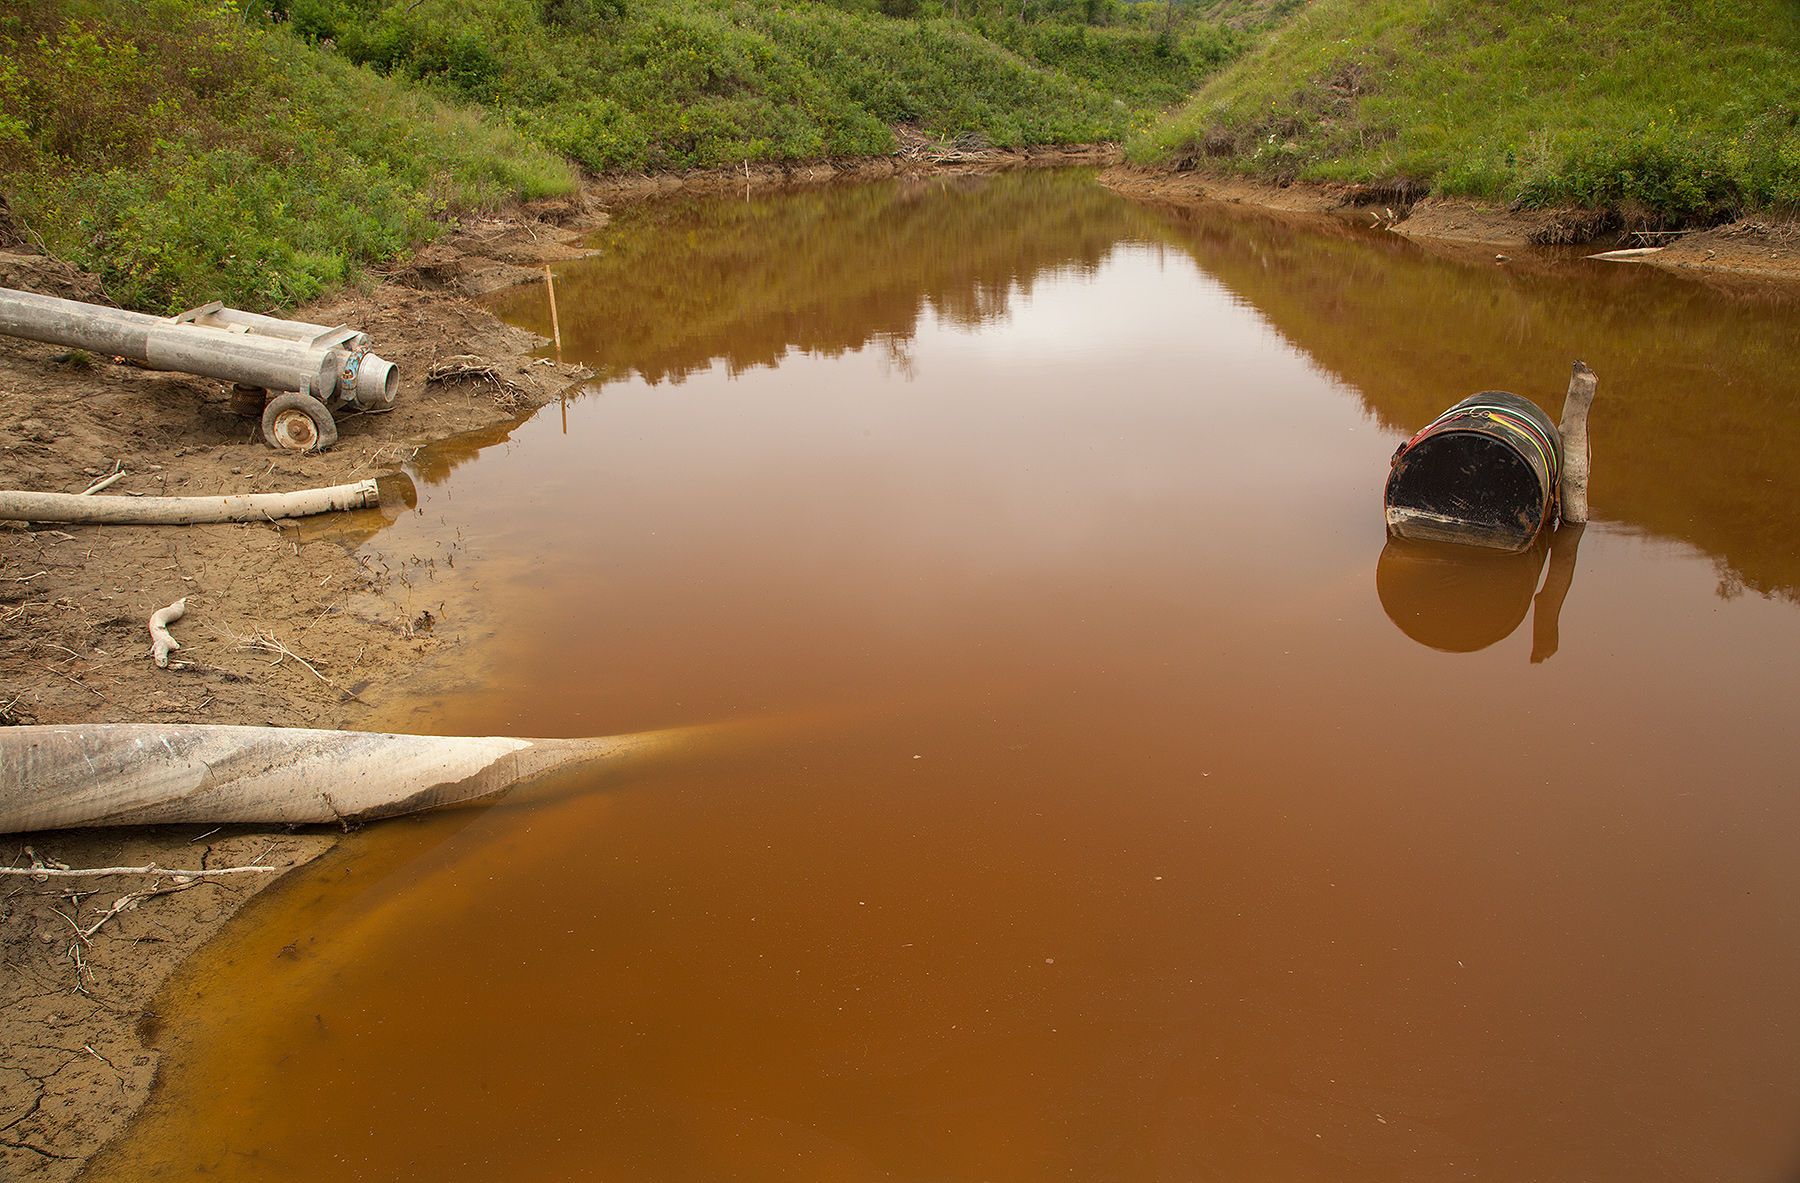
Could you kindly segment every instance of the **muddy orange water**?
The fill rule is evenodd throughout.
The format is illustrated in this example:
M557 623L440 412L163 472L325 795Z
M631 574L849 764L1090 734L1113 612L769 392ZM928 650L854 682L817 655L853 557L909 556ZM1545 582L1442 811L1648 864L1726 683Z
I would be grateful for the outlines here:
M480 809L372 827L267 898L197 962L147 1026L170 1053L149 1115L91 1173L98 1179L1099 1180L1720 1180L1789 1183L1800 1168L1800 309L1777 293L1734 295L1656 272L1562 256L1444 257L1394 236L1221 209L1180 212L1130 205L1079 175L1037 174L649 204L622 211L593 259L557 271L565 351L600 372L592 387L513 430L421 456L421 507L366 547L445 591L438 626L464 637L462 676L426 675L392 726L557 736L693 726L651 757ZM1394 445L1444 407L1481 388L1513 388L1556 411L1575 356L1599 371L1592 525L1517 559L1386 548L1379 494ZM547 328L542 287L507 294L504 315Z

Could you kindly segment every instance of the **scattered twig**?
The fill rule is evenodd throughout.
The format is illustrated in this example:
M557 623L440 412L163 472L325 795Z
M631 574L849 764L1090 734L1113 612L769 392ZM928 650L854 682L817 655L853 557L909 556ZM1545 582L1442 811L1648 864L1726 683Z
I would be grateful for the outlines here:
M130 867L71 868L64 866L0 867L0 875L43 877L88 877L125 875L162 876L197 879L230 874L278 872L287 868L257 863L214 869L182 869L164 868L153 863L142 866Z
M77 678L46 663L43 668L57 676L63 678L79 688L92 694L104 701L109 701L102 692Z
M97 480L81 491L80 496L90 496L98 493L108 488L122 479L127 475L123 469L119 468L112 473Z
M291 658L324 684L351 699L363 702L359 695L340 686L322 673L310 662L296 653L272 634L265 635L258 632L248 640L241 643L241 647L277 654L277 660L270 665L278 665Z
M95 982L95 978L82 953L82 948L88 941L87 935L77 928L77 934L80 940L69 945L68 956L77 969L76 993L87 995L87 987Z
M87 939L78 922L60 909L52 907L49 909L67 922L76 935L85 944Z
M31 846L25 845L22 852L30 859L34 868L53 868L59 870L68 870L68 865L52 858L48 859L39 856Z
M527 401L528 393L525 388L503 376L495 365L475 355L462 354L440 358L434 361L426 372L427 384L463 380L487 381L495 387L494 401L504 410L515 410Z
M91 925L78 931L84 941L88 941L109 921L116 916L135 909L144 900L163 895L179 893L198 885L198 879L185 882L179 882L167 887L155 887L122 895Z

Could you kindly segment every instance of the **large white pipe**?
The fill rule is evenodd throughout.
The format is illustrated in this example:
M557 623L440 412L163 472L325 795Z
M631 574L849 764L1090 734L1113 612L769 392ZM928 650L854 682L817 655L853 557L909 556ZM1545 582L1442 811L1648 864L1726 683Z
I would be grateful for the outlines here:
M185 724L84 724L0 728L0 833L79 827L179 823L304 824L372 820L496 795L527 779L573 765L598 761L653 747L671 732L588 739L541 739L440 737L307 729Z
M310 325L277 333L260 322L282 323L272 318L220 309L210 315L229 312L246 331L233 331L223 322L216 326L170 319L0 287L0 334L133 359L155 369L185 372L275 391L303 391L327 401L339 396L371 409L392 404L398 378L391 363L358 348L345 348L346 338L361 340L360 334L296 336L296 332L320 328Z

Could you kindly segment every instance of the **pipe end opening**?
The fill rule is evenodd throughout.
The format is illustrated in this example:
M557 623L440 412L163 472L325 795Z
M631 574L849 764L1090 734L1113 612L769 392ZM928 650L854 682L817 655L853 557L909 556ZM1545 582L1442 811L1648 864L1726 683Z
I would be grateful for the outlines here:
M395 364L372 354L364 354L356 374L353 396L358 405L368 410L386 409L395 403L398 392L398 369Z

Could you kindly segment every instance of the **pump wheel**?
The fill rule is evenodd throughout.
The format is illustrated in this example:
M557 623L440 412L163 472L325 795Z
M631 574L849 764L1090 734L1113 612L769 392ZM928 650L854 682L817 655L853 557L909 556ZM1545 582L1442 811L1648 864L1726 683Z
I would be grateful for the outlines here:
M261 416L261 432L266 443L275 448L304 453L320 452L329 448L337 442L338 432L331 413L321 401L305 393L292 392L279 395L268 402Z

